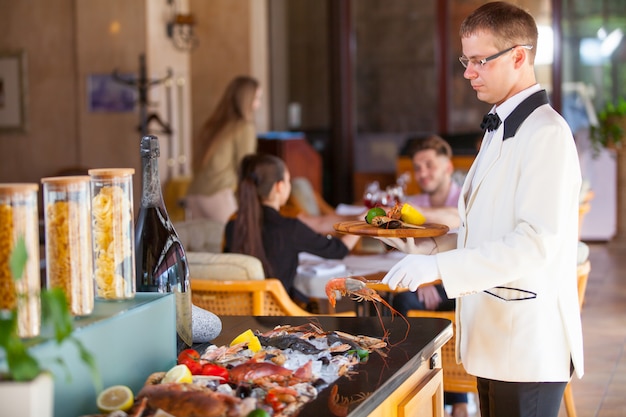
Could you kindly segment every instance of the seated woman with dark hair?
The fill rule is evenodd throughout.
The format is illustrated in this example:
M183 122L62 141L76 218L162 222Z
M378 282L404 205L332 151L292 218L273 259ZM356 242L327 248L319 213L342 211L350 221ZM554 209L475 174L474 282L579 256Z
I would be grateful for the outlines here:
M360 237L352 235L344 235L341 239L317 233L298 219L285 217L279 213L280 207L286 203L291 191L290 174L284 162L278 157L262 154L251 154L243 158L240 167L237 193L239 208L235 218L230 220L226 226L224 251L252 255L261 260L267 277L275 277L280 280L291 297L299 303L308 303L308 298L293 287L297 271L299 252L306 252L329 259L341 259L347 255L357 242Z

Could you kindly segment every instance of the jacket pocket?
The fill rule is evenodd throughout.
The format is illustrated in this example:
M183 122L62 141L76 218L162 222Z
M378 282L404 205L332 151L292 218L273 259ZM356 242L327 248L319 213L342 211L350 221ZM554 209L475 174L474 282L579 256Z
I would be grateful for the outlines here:
M501 286L497 286L483 291L490 295L505 301L521 301L535 299L538 295L534 292L522 289Z

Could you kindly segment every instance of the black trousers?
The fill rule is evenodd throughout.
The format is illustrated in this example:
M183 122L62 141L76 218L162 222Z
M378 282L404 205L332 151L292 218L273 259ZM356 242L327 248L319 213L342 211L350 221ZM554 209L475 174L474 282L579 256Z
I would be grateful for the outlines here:
M563 395L567 382L519 383L498 381L482 378L477 378L477 384L479 396L480 412L481 417L557 417Z

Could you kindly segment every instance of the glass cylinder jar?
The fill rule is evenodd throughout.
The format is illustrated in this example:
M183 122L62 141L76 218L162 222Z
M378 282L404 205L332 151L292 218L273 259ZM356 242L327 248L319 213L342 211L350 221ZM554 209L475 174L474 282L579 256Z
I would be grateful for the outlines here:
M38 336L41 328L41 310L40 293L41 289L40 272L38 202L38 184L25 183L21 184L0 184L0 309L17 310L18 333L20 337L27 338ZM21 277L12 277L9 260L20 237L24 239L27 255L26 264Z
M129 168L119 168L115 169L92 169L88 171L91 178L91 195L93 255L96 298L104 300L121 300L135 298L135 267L132 178L135 169Z
M42 179L44 208L47 288L57 287L63 290L67 298L71 313L75 316L86 316L92 313L94 307L93 260L91 233L91 227L90 176L66 176L64 177L51 177Z

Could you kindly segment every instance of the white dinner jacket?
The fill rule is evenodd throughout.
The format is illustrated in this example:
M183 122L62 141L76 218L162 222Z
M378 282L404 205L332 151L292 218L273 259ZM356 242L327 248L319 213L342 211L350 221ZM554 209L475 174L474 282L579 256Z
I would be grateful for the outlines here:
M491 144L494 148L481 150L466 177L459 203L459 213L462 221L458 232L457 249L435 255L445 289L450 298L457 298L456 321L457 322L456 360L463 364L468 373L484 378L512 382L557 382L570 380L570 355L579 377L584 373L582 332L576 278L577 240L578 240L578 206L581 183L579 160L570 129L562 117L547 104L536 108L521 125L513 137L502 141L503 125L506 123L507 114L499 116L506 122L494 133ZM537 86L517 94L524 98L540 88ZM475 178L477 165L484 164ZM506 112L506 103L498 107Z

